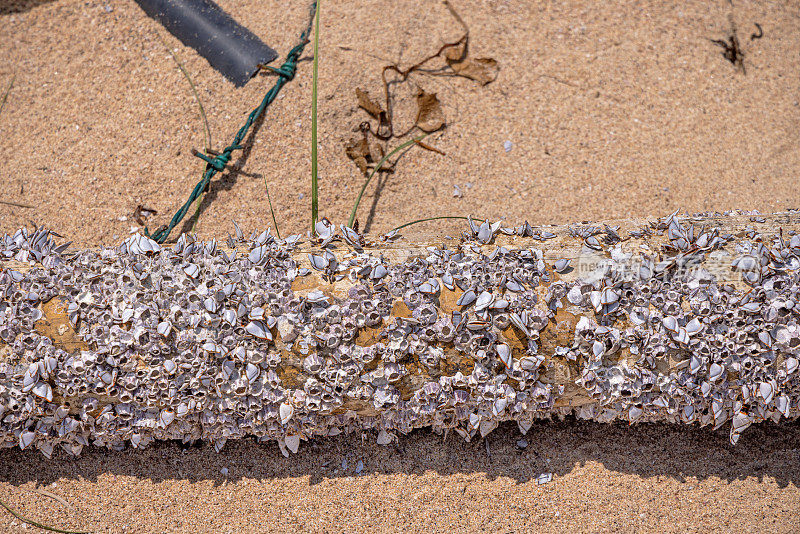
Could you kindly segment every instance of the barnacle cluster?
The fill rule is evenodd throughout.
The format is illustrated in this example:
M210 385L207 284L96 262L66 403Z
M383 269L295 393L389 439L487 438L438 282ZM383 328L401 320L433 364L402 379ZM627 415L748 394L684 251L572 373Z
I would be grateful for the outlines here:
M36 447L49 458L57 446L75 455L85 446L142 447L156 439L207 440L220 450L227 440L251 435L296 452L301 440L359 429L376 429L381 444L415 428L451 429L467 439L490 432L502 421L514 419L525 433L534 419L571 414L596 421L666 421L718 426L730 422L732 443L753 422L800 416L800 305L800 235L763 236L750 226L739 237L683 221L672 215L621 236L617 227L584 225L568 227L561 237L580 253L551 261L544 252L556 234L527 225L507 229L499 223L472 223L455 246L404 247L376 246L351 229L321 221L308 251L301 252L302 236L280 240L265 232L245 238L238 227L224 248L183 234L174 246L164 247L138 234L116 247L74 252L55 244L49 231L23 229L0 239L0 446Z

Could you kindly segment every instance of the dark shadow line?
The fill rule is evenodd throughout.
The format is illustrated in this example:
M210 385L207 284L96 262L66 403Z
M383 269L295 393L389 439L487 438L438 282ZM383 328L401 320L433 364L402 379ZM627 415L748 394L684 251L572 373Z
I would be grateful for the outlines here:
M636 475L644 479L666 477L682 482L692 478L700 479L717 478L729 482L755 477L760 481L771 479L780 487L800 485L800 425L798 421L780 424L762 423L747 429L735 447L729 443L727 427L716 431L696 426L647 423L637 424L585 422L568 416L564 421L538 421L523 438L528 444L523 448L518 445L521 436L515 423L506 423L489 435L489 444L477 437L469 444L452 431L446 439L430 430L417 430L386 447L377 445L375 431L359 432L303 442L297 455L284 459L275 442L260 444L253 438L230 440L219 454L211 445L187 446L172 442L159 442L143 450L129 448L119 451L87 446L80 457L73 458L59 448L48 461L36 450L7 449L0 451L0 479L17 486L31 481L45 486L63 479L85 479L95 483L104 474L149 479L156 483L167 480L212 481L216 486L247 478L261 480L308 477L313 485L328 479L374 474L411 474L421 476L432 470L442 476L482 472L490 479L507 478L519 483L531 482L541 473L551 473L555 479L591 462L601 463L607 470ZM360 459L363 470L359 473L354 472ZM223 467L228 468L227 477L220 474Z

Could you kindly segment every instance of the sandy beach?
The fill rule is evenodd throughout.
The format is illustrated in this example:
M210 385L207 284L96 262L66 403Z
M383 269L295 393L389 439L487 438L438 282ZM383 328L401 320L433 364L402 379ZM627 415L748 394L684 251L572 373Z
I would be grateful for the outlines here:
M800 5L738 1L577 3L454 0L452 4L469 28L469 55L497 61L498 77L487 85L462 77L418 71L392 88L395 132L413 127L417 91L437 94L446 126L424 140L441 153L413 146L368 188L357 215L362 227L376 234L421 217L468 215L536 224L664 215L678 209L690 212L754 209L770 212L799 207L800 135ZM537 423L524 438L514 426L500 426L484 443L418 430L391 447L376 446L374 434L339 436L313 442L286 460L275 445L230 441L219 455L208 445L186 448L166 442L142 451L87 449L77 460L60 451L49 461L36 451L0 450L0 499L32 519L57 527L100 532L440 532L606 531L645 532L797 532L800 528L800 425L794 424L753 426L733 448L726 429L648 425L603 425L569 420ZM203 125L191 87L166 47L171 48L193 80L208 118L213 149L225 146L274 82L274 75L259 75L239 90L129 0L0 0L0 96L11 86L0 116L0 233L42 223L81 247L115 244L141 228L134 214L138 205L157 211L143 221L153 230L168 221L198 181L204 165L190 151L204 148ZM334 222L345 222L365 177L344 150L365 120L377 124L357 103L357 87L380 101L384 66L408 67L464 33L442 2L326 0L322 5L319 77L320 211ZM247 155L212 181L194 230L203 238L228 236L234 219L245 232L273 226L265 192L267 182L281 234L307 232L310 219L311 47L306 48L295 79L285 87L248 143ZM277 68L307 22L308 3L218 0L219 5L280 53ZM459 222L437 222L408 227L403 236L459 233ZM741 66L730 63L714 40L727 41L735 29L743 55ZM35 531L0 509L0 531ZM409 139L408 135L386 141L386 151ZM188 217L171 236L192 228Z

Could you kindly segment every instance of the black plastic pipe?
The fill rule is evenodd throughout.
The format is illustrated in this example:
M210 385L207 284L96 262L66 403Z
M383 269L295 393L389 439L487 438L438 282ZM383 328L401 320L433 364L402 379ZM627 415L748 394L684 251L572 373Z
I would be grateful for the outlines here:
M207 60L210 64L238 87L245 85L258 70L258 65L269 63L277 57L277 53L246 28L240 25L211 0L136 0L142 9L151 17L157 20L173 35L186 45L194 49Z

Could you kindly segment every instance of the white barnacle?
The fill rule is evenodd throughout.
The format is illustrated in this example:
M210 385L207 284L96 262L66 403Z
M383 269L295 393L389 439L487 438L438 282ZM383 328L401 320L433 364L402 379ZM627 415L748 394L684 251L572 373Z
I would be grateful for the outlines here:
M327 297L321 290L316 289L308 293L306 298L309 302L314 303L327 302Z
M247 363L246 367L245 372L248 382L252 383L257 379L260 374L260 368L252 363Z
M46 382L38 382L31 390L33 394L39 398L46 400L48 402L52 402L53 398L53 394L51 386Z
M364 239L360 234L353 229L345 225L340 225L340 229L343 237L345 241L357 251L361 252L363 245Z
M314 269L321 271L326 269L329 265L329 261L326 257L310 254L308 254L308 258L311 265Z
M602 246L595 236L590 235L584 239L584 243L588 248L596 250L602 250Z
M169 425L175 418L175 412L170 408L166 408L161 411L159 417L159 422L165 427Z
M679 327L677 331L673 333L673 339L678 342L685 345L689 343L690 339L688 334L685 328Z
M699 319L695 317L687 323L685 329L688 335L693 335L701 331L703 327L702 323Z
M25 431L20 433L19 440L19 447L24 450L26 448L32 443L35 437L35 433L31 431Z
M774 397L775 391L775 386L768 382L762 382L759 386L759 394L763 400L765 405L769 405Z
M602 300L602 293L599 291L592 291L589 296L593 307L598 313L601 310L603 305Z
M725 369L720 365L716 363L712 363L709 368L709 379L712 381L717 381L722 375Z
M213 314L216 313L217 307L217 303L215 299L211 297L208 297L204 299L203 304L204 308L209 312Z
M679 327L678 322L676 318L672 316L667 316L662 319L662 323L665 328L673 333L677 333Z
M286 403L282 403L279 408L280 421L282 425L286 425L292 418L294 414L294 407L290 404Z
M628 413L628 420L632 423L639 419L643 413L642 408L635 406L630 406Z
M574 285L567 293L567 300L573 305L578 306L582 304L584 297L579 285Z
M570 259L563 259L563 258L556 261L553 266L555 271L559 273L562 273L568 269L570 265L571 261Z
M315 233L321 240L326 241L332 239L335 233L335 227L327 218L323 217L323 218L316 222L314 227Z
M172 324L166 320L159 323L157 327L157 331L160 335L164 337L168 337L172 329Z
M507 368L512 368L513 360L511 353L510 347L505 343L501 343L496 346L498 356Z
M456 304L459 306L468 306L476 300L476 295L472 290L468 290L457 300Z
M226 308L223 312L222 317L223 315L223 320L227 323L232 326L236 326L238 318L236 310L230 308Z
M193 263L188 263L183 266L183 270L186 275L193 279L199 277L200 269L198 265Z
M430 278L418 287L418 291L424 294L431 295L436 294L439 290L439 282L434 278Z
M373 280L378 280L384 277L388 274L388 270L386 268L383 264L379 264L372 268L370 276Z
M502 310L506 309L509 305L510 303L505 299L500 298L492 303L491 302L490 308L496 310Z
M494 299L493 294L486 291L483 291L477 298L475 304L475 311L481 311L489 307L493 303Z
M245 331L256 338L263 339L270 341L273 339L272 335L270 331L263 322L258 320L255 320L248 323L245 328Z
M257 265L261 263L268 255L269 251L269 245L261 245L253 248L249 253L248 258L253 264Z
M163 364L162 364L165 370L168 375L172 375L177 369L177 365L174 360L170 359L166 359L168 360L164 360Z
M611 288L607 287L602 290L601 294L600 301L603 305L609 305L618 301L620 296L618 290Z

